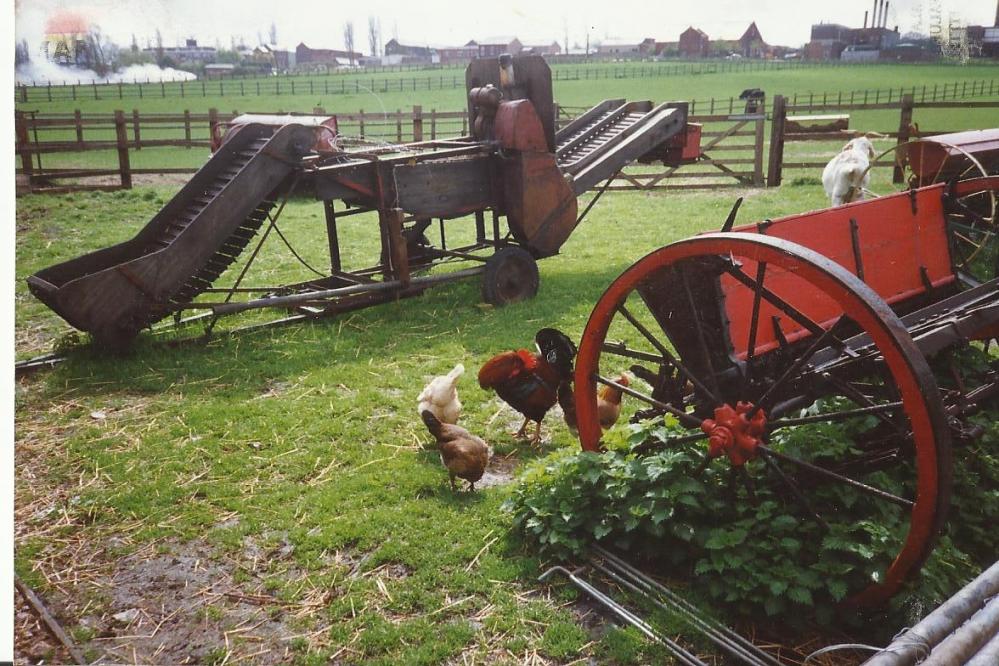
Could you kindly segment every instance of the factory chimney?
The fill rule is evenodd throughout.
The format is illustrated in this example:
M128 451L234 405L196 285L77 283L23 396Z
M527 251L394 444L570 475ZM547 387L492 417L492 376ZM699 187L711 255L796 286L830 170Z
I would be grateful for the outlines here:
M885 0L885 3L882 18L882 28L887 28L887 13L890 1L891 0Z
M863 28L867 28L868 17L869 11L865 10L863 26Z
M877 20L878 14L878 8L879 0L874 0L872 10L871 23L871 27L875 27L874 26Z

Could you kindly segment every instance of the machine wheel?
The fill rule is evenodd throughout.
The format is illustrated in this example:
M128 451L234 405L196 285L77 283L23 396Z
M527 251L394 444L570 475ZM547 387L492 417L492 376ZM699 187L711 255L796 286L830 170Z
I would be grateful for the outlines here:
M501 249L486 260L482 283L482 297L485 302L499 306L533 298L537 293L539 285L539 273L536 260L530 253L520 247L510 246Z
M688 432L671 436L662 446L706 448L745 479L747 496L755 483L767 483L804 517L828 529L828 521L857 521L856 512L909 512L906 534L896 534L898 551L876 582L858 581L847 601L862 606L884 602L923 565L943 521L950 493L950 437L942 402L929 366L898 317L874 291L833 261L797 244L756 234L705 234L668 245L639 260L614 281L598 301L583 332L575 369L575 394L579 436L584 450L599 450L601 436L596 397L597 388L625 364L651 388L636 383L624 392L651 407L635 416L657 419L671 413ZM817 423L840 424L853 440L839 457L810 457L811 440L790 455L780 447L799 428ZM836 503L842 485L860 492L864 499L847 508ZM878 472L898 467L900 480L887 491Z

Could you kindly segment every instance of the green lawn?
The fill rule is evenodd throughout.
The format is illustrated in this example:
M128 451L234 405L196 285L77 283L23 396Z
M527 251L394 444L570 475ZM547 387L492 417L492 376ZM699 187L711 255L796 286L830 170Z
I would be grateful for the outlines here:
M16 568L54 607L92 656L107 654L112 661L179 661L188 655L203 663L291 660L318 664L332 658L348 663L522 662L534 655L557 664L583 659L645 663L648 657L629 632L589 633L560 583L551 589L534 582L544 565L509 533L510 517L499 508L510 489L500 482L473 494L453 493L415 409L415 397L428 379L462 362L469 371L460 386L465 425L495 445L495 468L507 477L541 454L509 437L518 416L476 385L474 374L497 351L530 346L536 329L555 325L577 340L593 305L611 280L633 261L668 242L720 226L738 194L747 195L739 219L742 223L822 207L827 202L814 174L785 174L785 186L770 190L606 194L556 257L541 262L541 291L534 300L497 310L482 303L475 281L442 287L415 298L313 323L175 346L143 336L129 354L110 358L80 347L68 326L28 294L24 278L43 267L131 237L171 198L176 187L142 187L131 191L27 196L17 200L15 341L18 358L71 347L65 364L16 383ZM614 80L615 88L562 82L555 96L582 104L613 95L659 98L746 87L827 86L831 89L886 83L885 74L863 82L836 68L812 77L743 82L712 75L661 92L648 81ZM321 207L313 201L293 200L282 216L281 230L310 264L324 265L326 248ZM340 221L346 268L368 265L378 246L375 219L363 214ZM255 285L306 277L286 249L272 242L258 260ZM577 446L565 426L550 416L545 452ZM976 112L941 114L926 123L994 124L994 118ZM859 115L854 125L890 130L898 118L890 113ZM206 151L165 150L173 164L199 164ZM183 572L197 589L175 591L162 580L171 571ZM911 76L947 78L963 70L917 67ZM289 97L253 101L262 109L291 108ZM137 607L141 617L127 626L109 616ZM455 109L462 99L404 101ZM159 578L136 576L160 560L166 562ZM836 148L802 144L799 151L827 155ZM258 319L257 313L224 321L226 328ZM98 164L104 156L90 152L82 164ZM156 151L133 152L133 165ZM191 632L206 638L188 649ZM881 172L873 189L887 187Z
M529 345L537 328L556 325L577 339L600 292L629 263L663 243L720 225L732 202L732 193L667 195L607 194L557 257L541 262L542 288L536 299L499 310L482 305L475 282L435 289L424 296L324 321L174 348L142 338L130 354L110 359L82 349L56 370L18 382L16 399L18 536L16 570L56 602L83 639L106 630L102 614L122 611L115 563L196 547L245 594L273 594L282 608L311 608L309 614L287 614L285 631L312 635L291 645L294 658L317 660L348 645L352 660L376 663L436 663L473 656L507 661L534 652L558 662L625 651L616 632L594 643L567 608L534 583L541 564L508 534L509 517L498 508L509 492L502 484L471 494L452 492L413 405L425 381L462 361L470 371L461 386L465 424L495 445L500 468L513 471L538 454L508 435L517 416L475 385L474 372L494 352ZM18 201L16 328L19 356L44 351L68 334L68 327L27 293L23 278L46 265L132 236L172 193L157 187L126 192L24 197ZM741 218L746 221L821 206L822 190L812 185L749 193ZM284 214L282 229L310 263L323 261L321 209L313 202L293 201ZM359 216L343 220L345 262L357 267L374 248L374 219ZM206 602L204 621L223 649L222 632L236 625L238 605ZM289 254L273 245L260 261L264 280L292 277ZM550 418L546 449L575 446L564 426ZM235 657L255 651L237 635L229 635ZM68 571L79 571L79 582L69 586L51 582ZM267 553L286 553L256 561L248 555L247 542ZM85 643L96 654L110 646L108 639Z

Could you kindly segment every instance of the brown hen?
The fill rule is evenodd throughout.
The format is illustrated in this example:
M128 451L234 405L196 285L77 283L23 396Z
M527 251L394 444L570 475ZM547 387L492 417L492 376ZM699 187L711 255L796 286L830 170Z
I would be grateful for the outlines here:
M454 477L459 477L469 482L470 490L474 491L474 483L482 477L492 453L491 449L485 441L459 426L443 423L429 410L423 410L421 416L430 433L436 439L442 463L448 470L452 489L457 490Z

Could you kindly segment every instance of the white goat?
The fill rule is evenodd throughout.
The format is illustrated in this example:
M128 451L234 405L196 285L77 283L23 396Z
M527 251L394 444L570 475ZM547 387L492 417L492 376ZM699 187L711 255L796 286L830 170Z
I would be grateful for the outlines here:
M875 151L872 143L867 136L851 139L838 154L831 159L823 170L822 181L826 194L830 197L832 206L837 206L854 201L862 200L870 179L869 172L870 161L875 157Z

